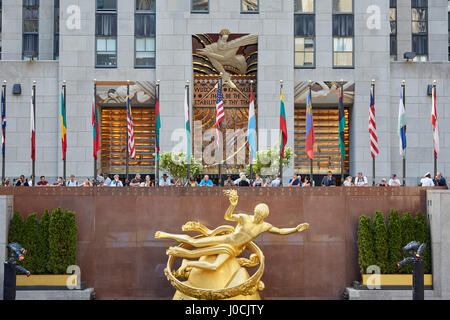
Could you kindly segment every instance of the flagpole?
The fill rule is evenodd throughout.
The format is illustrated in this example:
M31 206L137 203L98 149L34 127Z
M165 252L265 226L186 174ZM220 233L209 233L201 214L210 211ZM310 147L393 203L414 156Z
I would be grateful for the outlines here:
M222 169L223 149L223 144L220 143L220 141L218 141L219 162L218 167L219 182L219 186L222 186ZM219 76L219 85L223 93L223 86L222 79L223 73L221 72ZM221 134L222 132L222 121L220 121L219 124L219 130ZM222 141L224 140L222 137Z
M406 150L405 148L402 161L403 163L403 186L406 186ZM402 80L402 96L403 104L406 111L406 104L405 91L406 93L405 87L406 81L404 80ZM406 133L406 125L405 127L405 135Z
M283 160L282 148L281 144L283 143L282 138L281 136L280 138L280 148L279 163L280 181L280 186L283 186L283 169L282 158ZM281 97L283 86L283 80L280 80L280 95ZM282 134L281 131L281 126L280 129L280 135Z
M375 175L376 173L375 154L373 154L372 159L372 174L373 180L372 185L375 186ZM372 82L371 86L372 86L373 104L375 107L375 79L373 79Z
M435 79L433 82L433 90L434 94L433 109L434 109L437 104L436 88L437 82ZM435 151L436 150L433 150L434 154L434 177L438 176L437 175L437 155ZM437 128L433 130L438 130ZM434 147L433 149L435 149Z
M35 135L35 142L36 140L36 116L36 81L33 81L33 88L32 86L33 94L33 119ZM35 152L34 159L32 159L32 180L33 186L34 186L36 182L35 179L35 166L36 148L36 141L35 143Z
M97 184L97 160L95 156L94 159L94 166L93 185L96 186ZM97 86L96 79L94 79L94 113L93 117L95 117L95 113L97 106L96 100ZM98 142L94 141L94 147L95 153L97 152L95 143L96 144ZM99 137L96 137L96 139L99 139Z
M155 186L158 187L159 185L159 154L158 147L159 141L155 141L155 149L156 153L155 162ZM159 105L160 99L160 80L157 80L156 83L156 91L157 101ZM159 139L159 133L155 132L155 139ZM157 121L157 118L155 118L155 125ZM155 130L159 130L159 129L155 127ZM156 114L156 117L158 117L158 114Z
M66 163L67 151L64 155L63 164L63 182L65 186L66 180ZM66 110L66 82L64 79L63 84L63 93L64 101L63 99L64 105L63 103L64 108L64 112L66 113L65 116L64 114L65 118L67 113ZM66 140L66 144L67 146L67 142ZM67 135L66 138L67 140Z
M253 171L253 159L251 150L251 146L250 149L249 155L250 165L250 178L249 176L250 182L252 181ZM255 81L251 80L250 79L251 91L252 93L253 87L253 82ZM249 116L250 118L250 113ZM247 142L249 143L248 140Z
M342 152L340 152L341 154L341 185L343 185L344 179L344 158L342 156ZM342 100L342 104L344 104L344 90L343 86L344 80L342 79L341 78L340 85ZM345 117L345 111L344 112L344 119ZM345 108L343 109L345 110ZM345 131L345 128L344 129Z
M190 109L189 111L190 105L190 90L189 80L186 80L185 90L186 90L188 105L188 117L189 127L191 122L190 119ZM189 184L190 176L190 170L191 156L187 160L187 181ZM191 144L189 142L187 145L187 148L191 148ZM192 155L191 154L191 150L187 150L187 154ZM189 135L191 135L190 129L189 131ZM190 137L190 141L192 141L192 137Z
M126 119L126 174L125 185L127 186L129 182L129 149L128 138L129 140L128 131L128 114L127 114ZM129 102L129 91L130 83L129 85L130 80L127 80L127 105ZM126 106L127 110L127 113L128 113L128 106Z
M6 143L6 124L5 127L1 129L3 129L3 136L4 140L3 144L4 152L2 152L2 185L4 185L5 179L5 163ZM4 112L5 112L4 116L6 117L6 86L7 82L5 79L2 87L3 93ZM2 123L3 121L5 119L2 119ZM2 125L3 127L3 122Z
M310 183L312 187L313 185L313 159L310 158ZM312 89L311 91L312 85L312 80L309 80L308 87L311 104L311 109L312 109ZM306 139L305 141L305 147L306 145ZM307 108L310 106L306 106ZM312 114L312 110L311 110L311 114Z

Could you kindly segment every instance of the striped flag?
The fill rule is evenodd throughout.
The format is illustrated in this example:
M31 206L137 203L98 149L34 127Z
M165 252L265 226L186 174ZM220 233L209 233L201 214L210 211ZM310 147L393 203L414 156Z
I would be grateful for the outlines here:
M191 157L191 137L190 124L189 103L189 87L187 84L185 87L185 102L184 100L185 117L186 138L187 145L186 160L187 163L190 163Z
M436 158L439 152L439 129L437 116L436 101L436 89L433 85L432 98L432 105L431 118L431 122L433 130L433 132L434 154Z
M222 97L222 87L221 82L219 79L218 86L217 94L216 107L216 139L218 147L220 147L220 140L219 142L220 136L220 122L224 120L225 117L224 112L224 105Z
M255 109L252 86L251 88L250 99L249 110L248 123L248 127L247 138L249 146L250 156L251 159L255 159L257 157L256 154L256 122Z
M6 135L6 106L4 94L4 92L2 89L1 98L1 106L2 124L2 156L5 157L5 153Z
M312 103L311 90L308 90L307 96L306 113L306 137L305 148L307 156L311 159L314 159L314 146L315 140L314 127L313 120L312 107Z
M31 144L31 158L34 162L35 160L35 127L34 116L35 104L35 100L34 91L32 87L31 100L30 124Z
M132 159L135 159L136 157L135 147L134 136L133 122L131 108L131 104L129 96L127 96L127 120L128 140L128 152Z
M159 98L159 94L157 98L156 97L155 112L155 116L156 120L155 129L156 133L155 133L156 153L156 157L159 162L160 144L160 134L161 122L160 117Z
M285 110L283 92L282 88L281 87L280 106L280 149L282 160L284 157L284 151L287 144L288 137L287 134L287 127Z
M92 105L92 116L93 136L93 156L96 160L98 156L98 150L100 150L100 145L99 128L98 111L96 105L95 99L95 95L94 94Z
M346 154L345 145L345 136L344 132L346 125L345 112L343 100L343 90L341 85L339 88L339 107L338 105L339 113L339 140L340 152L342 159L345 159Z
M372 158L375 158L378 154L379 153L378 146L378 142L376 130L376 122L375 113L374 96L373 87L371 87L370 92L370 98L369 119L369 128L370 140L371 154Z
M401 90L400 97L399 107L398 124L399 146L400 155L404 158L405 158L406 154L406 145L407 147L406 140L406 112L405 107L403 101L403 94Z
M65 99L64 93L62 90L61 95L61 129L62 149L62 160L65 160L67 147L67 125L66 118Z

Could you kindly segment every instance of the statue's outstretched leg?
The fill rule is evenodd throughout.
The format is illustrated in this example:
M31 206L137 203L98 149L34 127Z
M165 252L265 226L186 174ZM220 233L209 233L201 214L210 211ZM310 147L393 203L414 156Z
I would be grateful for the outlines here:
M227 254L219 254L214 262L198 261L193 261L183 260L183 262L181 266L177 271L178 273L182 273L186 268L191 267L192 267L209 270L217 270L230 256Z
M171 234L163 232L158 231L155 235L155 238L159 239L160 238L165 238L174 240L179 242L186 243L195 247L204 247L209 246L226 243L226 236L217 236L207 237L196 239L187 235L177 234Z

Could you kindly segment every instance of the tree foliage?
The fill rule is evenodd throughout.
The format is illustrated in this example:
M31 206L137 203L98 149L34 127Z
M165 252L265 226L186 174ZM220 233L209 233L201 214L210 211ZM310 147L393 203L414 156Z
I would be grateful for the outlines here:
M426 243L426 248L424 254L424 273L431 273L431 247L430 234L427 220L425 215L420 211L418 211L415 218L415 240L421 243Z
M44 274L48 272L49 248L49 236L50 214L47 208L45 210L39 221L39 225L37 241L36 269L35 274Z
M27 251L25 257L23 261L23 267L29 270L30 272L35 273L36 269L37 251L38 227L37 213L32 213L27 216L25 224L24 235L24 239L22 245Z
M279 145L275 145L273 149L258 151L256 159L252 165L253 173L262 175L263 176L273 176L279 173L280 155L280 150ZM290 162L295 156L292 151L292 147L286 147L284 157L282 161L283 167L289 166ZM246 171L248 175L250 171L250 165L247 165Z
M415 240L415 225L414 220L410 213L408 212L401 216L400 223L401 223L402 239L402 247L406 246L408 243ZM400 268L400 273L412 273L412 264L410 264ZM408 257L410 253L406 253L402 252L402 259Z
M25 229L25 222L22 216L16 211L13 216L10 223L9 237L8 240L9 243L15 242L20 244L22 245L24 239Z
M368 216L361 215L359 220L358 233L358 261L360 268L361 275L362 274L366 273L367 267L376 264L376 259L374 247L374 241L371 224L371 220Z
M160 155L160 167L164 170L168 172L171 176L177 179L180 178L187 178L187 168L186 153L182 152L165 152ZM195 176L200 175L204 167L191 156L190 169L190 176Z

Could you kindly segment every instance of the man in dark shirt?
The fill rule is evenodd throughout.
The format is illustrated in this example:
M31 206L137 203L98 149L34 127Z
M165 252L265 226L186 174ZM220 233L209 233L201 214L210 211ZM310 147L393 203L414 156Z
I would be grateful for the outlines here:
M142 181L141 180L141 176L140 174L136 174L135 178L131 180L130 185L131 186L135 187L139 187Z
M289 186L300 186L301 188L301 175L294 175L292 179L289 182Z
M19 180L16 182L15 186L28 186L28 184L26 180L25 179L24 175L21 175Z
M328 171L327 176L324 177L321 183L322 186L335 186L336 182L334 177L333 176L331 171Z
M438 186L447 186L446 180L442 175L440 172L438 172L435 179L435 185Z

